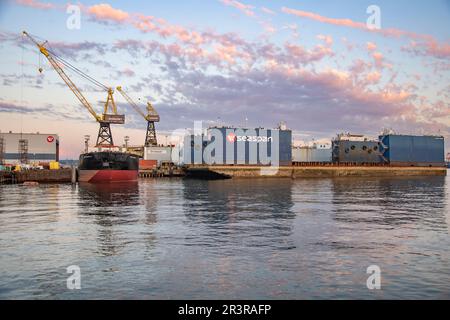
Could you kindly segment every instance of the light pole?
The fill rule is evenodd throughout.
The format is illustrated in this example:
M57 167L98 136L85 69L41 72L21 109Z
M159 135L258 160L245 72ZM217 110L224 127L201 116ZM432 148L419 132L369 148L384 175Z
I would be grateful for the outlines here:
M128 137L130 136L125 136L124 138L125 144L125 148L127 151L128 147L128 143L130 138Z
M86 135L84 136L85 142L85 153L88 153L89 145L90 135Z

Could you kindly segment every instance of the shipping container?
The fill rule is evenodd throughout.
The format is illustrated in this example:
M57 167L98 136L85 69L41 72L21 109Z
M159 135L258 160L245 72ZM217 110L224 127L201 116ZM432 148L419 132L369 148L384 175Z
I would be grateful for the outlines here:
M402 135L388 134L379 137L380 143L380 149L382 156L384 162L392 165L409 166L445 166L444 136L424 136Z
M49 164L49 169L52 170L59 170L60 168L59 162L53 161L52 160Z
M139 169L142 170L150 170L155 169L158 165L158 164L157 160L141 160L143 159L139 160Z

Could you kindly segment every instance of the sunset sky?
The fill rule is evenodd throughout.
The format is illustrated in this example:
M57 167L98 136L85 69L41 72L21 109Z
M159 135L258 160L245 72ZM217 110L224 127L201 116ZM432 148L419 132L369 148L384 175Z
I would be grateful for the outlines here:
M161 140L173 130L193 127L193 121L203 120L206 126L217 124L274 127L282 120L294 131L296 140L307 142L313 139L330 139L338 132L364 133L375 137L384 128L391 128L400 133L445 135L448 153L450 145L450 1L440 0L424 1L316 1L200 0L72 2L81 8L81 29L68 29L66 22L70 15L66 11L69 1L1 0L0 7L0 131L55 133L60 134L62 158L76 158L82 149L84 134L96 137L98 125L35 47L20 34L23 29L36 36L40 41L48 40L50 47L60 56L111 88L120 85L143 107L149 99L161 115L161 121L157 126ZM146 122L135 113L117 92L115 98L120 109L128 118L125 126L112 126L115 143L122 143L125 135L131 136L131 144L143 144ZM99 113L107 96L78 76L68 73ZM373 4L381 8L381 30L366 28L367 7Z

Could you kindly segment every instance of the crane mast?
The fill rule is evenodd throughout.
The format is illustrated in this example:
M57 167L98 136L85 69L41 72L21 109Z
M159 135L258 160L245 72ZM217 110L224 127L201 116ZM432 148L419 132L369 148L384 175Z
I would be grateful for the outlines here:
M23 31L23 35L30 39L38 48L40 52L45 56L51 65L82 104L100 125L99 131L97 139L96 147L113 147L114 145L111 131L110 124L124 124L125 120L124 115L117 114L117 108L114 101L113 94L114 93L113 89L107 87L66 62L49 51L45 45L46 42L40 44L29 34L25 31ZM61 64L71 69L103 89L108 92L107 100L104 106L103 114L101 115L97 114L91 105L74 83L64 71ZM111 113L107 112L111 109Z
M155 122L160 122L160 117L157 112L151 104L150 102L147 102L147 115L141 109L131 98L128 94L123 91L122 87L118 86L117 89L138 114L140 114L147 122L147 128L145 141L144 146L147 147L153 146L157 146L157 142L156 133Z

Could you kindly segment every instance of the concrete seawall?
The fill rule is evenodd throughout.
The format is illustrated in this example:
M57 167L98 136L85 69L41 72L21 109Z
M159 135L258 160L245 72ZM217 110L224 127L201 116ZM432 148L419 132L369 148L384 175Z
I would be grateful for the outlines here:
M298 167L292 166L275 168L277 167L241 166L195 166L187 169L187 175L194 178L198 177L204 178L210 175L214 178L242 178L269 177L301 178L320 177L365 176L385 176L447 176L447 169L439 167L401 167L379 166L353 166L349 167L343 166L304 166Z

